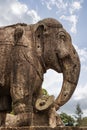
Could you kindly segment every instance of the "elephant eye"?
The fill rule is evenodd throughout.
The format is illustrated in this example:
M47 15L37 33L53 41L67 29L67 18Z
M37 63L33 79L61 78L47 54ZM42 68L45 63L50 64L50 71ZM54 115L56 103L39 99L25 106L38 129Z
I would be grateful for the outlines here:
M64 40L65 41L66 40L66 36L64 32L59 32L58 37L60 39Z

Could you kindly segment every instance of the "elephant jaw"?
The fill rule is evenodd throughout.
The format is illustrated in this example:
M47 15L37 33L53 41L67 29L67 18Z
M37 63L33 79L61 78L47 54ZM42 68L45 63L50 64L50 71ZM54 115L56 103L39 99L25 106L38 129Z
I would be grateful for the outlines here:
M57 111L58 110L60 106L64 105L70 98L72 95L75 89L78 82L79 75L80 71L80 63L78 55L74 49L75 53L70 54L72 55L68 55L62 58L64 59L61 59L61 63L63 75L63 82L61 91L59 95L55 101L55 106Z

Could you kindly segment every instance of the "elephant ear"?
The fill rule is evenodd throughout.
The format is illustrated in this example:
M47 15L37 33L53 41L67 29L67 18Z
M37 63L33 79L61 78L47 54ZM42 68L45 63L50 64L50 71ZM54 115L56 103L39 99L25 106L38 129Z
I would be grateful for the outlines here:
M19 27L17 27L14 32L14 41L16 45L21 38L22 38L23 34L23 29Z
M45 25L43 24L38 24L35 29L35 46L38 56L42 56L42 54L44 50L44 37Z

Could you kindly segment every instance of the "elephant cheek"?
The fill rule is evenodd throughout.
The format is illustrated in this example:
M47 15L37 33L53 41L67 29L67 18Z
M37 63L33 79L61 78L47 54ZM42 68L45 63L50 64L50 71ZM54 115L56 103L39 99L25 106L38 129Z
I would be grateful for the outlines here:
M56 52L57 52L59 58L62 59L69 55L69 51L64 41L62 39L58 41L60 42L56 43L58 44Z

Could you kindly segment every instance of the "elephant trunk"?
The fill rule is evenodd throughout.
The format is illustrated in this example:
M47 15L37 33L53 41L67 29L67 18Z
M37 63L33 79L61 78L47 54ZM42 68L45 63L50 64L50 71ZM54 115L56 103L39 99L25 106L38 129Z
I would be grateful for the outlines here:
M55 105L57 111L58 110L60 106L64 105L70 98L72 95L76 87L78 81L80 70L80 63L78 55L76 51L72 45L68 55L67 54L63 57L62 58L60 62L62 68L63 76L63 82L61 91L59 95L55 101Z

